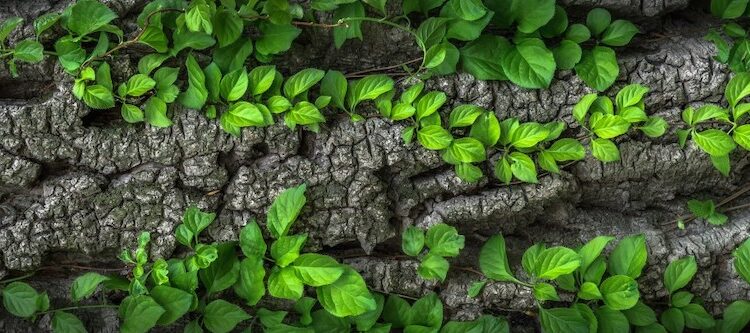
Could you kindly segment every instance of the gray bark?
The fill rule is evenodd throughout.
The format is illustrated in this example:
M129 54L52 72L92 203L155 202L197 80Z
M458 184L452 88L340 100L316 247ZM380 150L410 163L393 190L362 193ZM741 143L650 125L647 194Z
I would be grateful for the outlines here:
M731 266L731 251L749 235L750 211L732 212L728 225L717 227L694 221L682 232L665 223L684 213L687 200L698 196L724 197L747 182L747 155L735 154L731 177L722 177L696 147L679 148L674 134L681 110L690 105L721 101L729 71L712 59L715 51L702 37L714 21L696 8L675 12L688 6L686 0L600 1L565 1L581 8L604 6L626 15L640 16L647 31L626 49L618 51L622 71L614 90L629 83L640 83L652 89L646 102L648 113L662 115L672 126L669 133L656 141L634 133L619 141L622 162L603 164L590 158L565 169L560 176L542 176L540 184L503 186L488 178L474 185L460 182L437 154L400 141L401 125L374 117L354 124L344 115L330 113L320 134L289 130L281 124L262 129L245 129L240 139L231 137L197 111L173 108L174 127L163 129L123 124L118 113L89 109L71 95L72 79L50 60L36 66L20 66L21 79L13 79L0 70L0 272L0 278L42 268L30 281L36 287L49 291L55 305L64 305L72 277L83 272L60 263L108 268L121 267L114 256L121 248L133 246L140 230L152 232L152 256L169 257L177 247L173 232L187 206L193 203L219 214L218 222L207 231L207 240L233 240L250 217L262 221L270 202L281 190L305 182L309 185L307 206L294 229L309 233L309 248L343 256L363 274L374 290L417 297L437 288L451 318L471 319L485 312L506 314L519 319L517 329L533 331L529 320L515 311L529 311L534 305L530 291L508 283L490 283L478 299L467 298L466 290L479 276L454 268L445 283L425 282L416 275L416 262L390 257L399 247L401 229L410 225L425 227L442 221L457 227L467 238L467 247L452 265L476 268L479 248L484 238L501 231L508 239L514 271L520 272L520 255L534 242L575 246L601 233L616 236L645 232L650 250L649 266L640 281L643 297L656 302L665 299L661 275L668 262L687 254L695 255L701 268L691 288L715 313L731 301L750 297L750 287L737 276ZM575 136L578 130L569 111L582 95L591 92L573 73L562 71L548 90L525 90L506 82L482 82L466 74L431 79L428 86L447 92L451 104L472 103L497 111L497 117L539 121L564 120ZM408 35L367 26L364 42L350 42L343 50L335 50L327 31L306 31L300 45L279 60L280 66L290 72L309 66L327 69L361 69L411 59L418 54ZM29 21L40 13L63 8L67 2L11 2L0 5L0 18L19 14ZM88 326L102 332L116 331L116 312L98 311L83 314ZM0 312L0 331L32 332L48 328L49 317L32 326ZM137 13L138 5L131 1L112 2L112 7L129 20ZM120 55L115 63L122 76L133 69L137 55ZM29 25L14 40L32 34Z

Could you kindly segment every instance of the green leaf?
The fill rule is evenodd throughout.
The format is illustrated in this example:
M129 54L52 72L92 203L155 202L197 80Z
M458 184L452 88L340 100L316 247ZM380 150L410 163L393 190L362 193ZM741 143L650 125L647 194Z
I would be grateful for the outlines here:
M416 105L416 112L418 121L427 117L435 113L447 100L447 96L442 92L432 91L419 98Z
M335 106L341 109L345 109L345 104L344 104L348 86L348 83L344 75L340 71L328 70L322 80L320 93L324 95L331 96L331 100Z
M472 163L484 161L486 158L486 153L483 145L479 140L469 137L465 137L454 140L450 145L447 151L460 162L465 163Z
M167 37L161 28L153 26L146 27L138 40L138 42L142 43L151 47L158 53L164 53L168 51L168 41Z
M591 117L591 127L593 131L598 137L606 139L614 138L626 133L630 127L630 123L622 117L617 115L606 114L600 117Z
M599 257L604 248L615 238L610 236L598 236L591 240L581 247L578 253L581 258L581 271L585 272L592 263Z
M298 279L294 270L292 267L284 267L282 268L274 267L268 279L268 291L271 296L285 299L296 300L303 296L304 286L302 282Z
M697 265L694 256L690 256L671 262L667 267L664 274L664 284L668 292L671 294L687 285L692 279L697 271Z
M547 24L553 17L555 13L555 0L528 0L526 1L514 2L514 6L518 6L515 10L515 14L519 16L516 19L518 25L517 27L520 32L527 33L532 33Z
M605 304L610 308L614 310L624 310L632 308L637 302L640 296L637 282L632 277L624 275L614 275L603 281L599 288L601 292Z
M193 301L193 295L182 290L166 286L160 285L151 289L150 294L157 303L162 306L165 311L159 319L157 323L161 325L168 325L179 319L189 311Z
M569 70L574 68L580 61L582 57L582 50L580 46L576 43L568 39L561 41L557 47L553 49L553 53L557 67L557 68L565 70Z
M199 277L201 281L208 293L216 293L229 288L239 279L239 260L235 253L235 248L236 244L232 242L216 244L217 254L217 259L212 261L208 267L199 271Z
M132 295L125 298L119 306L119 315L122 320L120 331L124 333L143 333L147 332L156 325L160 317L165 313L165 309L163 308L151 297L143 295L133 296Z
M474 298L478 296L482 291L487 282L488 281L479 281L472 283L472 284L468 290L468 296L472 298Z
M413 256L418 256L422 251L424 247L425 238L423 229L418 228L413 226L409 226L404 232L402 236L402 250L406 255Z
M166 116L167 108L166 103L162 100L156 96L152 96L146 101L145 108L145 118L148 123L153 126L160 127L168 127L172 125L171 120Z
M58 60L63 68L68 72L72 72L78 69L85 60L86 56L86 51L82 49L80 43L74 41L69 38L62 37L55 44L55 50L58 55Z
M734 265L735 269L739 274L746 282L750 283L750 239L748 239L735 249L732 254L734 258Z
M514 282L518 281L513 275L508 262L505 241L502 235L496 235L488 239L481 249L479 257L480 271L487 277L497 281L510 282Z
M644 327L657 323L656 315L653 309L652 309L641 301L638 301L635 306L622 312L627 317L630 324L635 326Z
M713 327L715 324L715 322L712 315L707 312L701 305L693 303L694 304L689 304L682 308L681 308L683 315L684 313L685 325L686 327L694 329L705 329Z
M451 113L449 119L449 123L451 128L458 127L465 127L473 125L477 118L485 112L483 109L477 106L468 104L463 104L454 108Z
M426 246L430 249L430 253L445 257L456 257L464 246L464 236L458 234L456 228L443 223L441 223L430 227L427 231L425 241Z
M267 246L265 242L260 228L258 224L255 220L251 220L248 224L243 227L239 237L241 250L246 257L253 258L261 258L266 254Z
M292 106L289 100L282 96L271 96L267 101L267 105L269 109L272 113L277 114L282 113L290 109Z
M565 32L568 27L569 22L567 14L564 8L556 4L555 9L555 13L551 20L544 26L539 30L543 37L548 38L560 36L561 34Z
M269 209L267 220L267 226L272 236L276 238L286 235L291 225L296 219L306 202L305 194L306 184L301 185L288 189L278 195Z
M328 312L337 317L356 316L377 308L377 303L370 293L363 279L357 272L352 269L347 267L344 273L338 280L331 284L316 288L317 297L320 303Z
M500 127L496 116L491 112L485 112L476 119L470 130L470 136L480 141L487 147L495 146L500 136Z
M452 135L445 129L438 125L430 125L420 129L417 133L417 137L421 145L427 149L432 150L441 150L446 148L450 145L453 140Z
M179 95L179 102L186 107L189 108L200 110L206 102L208 95L208 91L205 84L205 75L195 59L192 55L188 55L186 62L188 77L188 87L186 91Z
M249 257L244 259L240 262L239 273L239 278L234 286L234 290L237 295L246 301L247 305L252 306L256 305L265 294L265 286L263 282L266 272L263 263L263 259L260 257Z
M691 107L689 107L682 112L682 118L688 125L693 126L705 121L712 119L729 122L729 115L726 109L720 107L716 105L708 104L703 106L696 110Z
M422 66L426 68L433 68L438 66L443 63L446 57L446 48L444 44L438 44L431 47L427 52L424 57Z
M155 87L156 83L153 79L146 75L142 74L136 74L128 79L127 83L125 83L124 88L119 89L119 92L122 97L127 96L141 96Z
M421 23L416 32L417 43L425 50L443 41L446 33L446 24L449 20L448 18L430 17Z
M670 308L661 313L660 321L663 326L670 332L683 332L685 324L685 318L683 313L680 309L674 308Z
M585 150L583 146L580 142L575 139L569 138L564 138L556 141L548 148L544 152L550 155L556 161L567 161L582 160L585 156Z
M480 167L467 163L462 163L461 164L457 164L454 168L457 176L462 180L466 182L473 183L477 182L483 177L483 173Z
M401 328L408 325L411 321L411 307L407 301L394 294L389 294L383 309L382 317L385 322L391 323L393 328Z
M224 333L232 331L240 322L247 320L251 318L243 309L235 305L220 299L213 301L206 306L203 316L203 322L205 326L210 332L217 333Z
M447 260L440 256L430 252L426 256L422 258L420 264L418 268L418 272L421 277L428 280L435 280L444 281L446 277L449 268L449 264Z
M277 266L284 267L290 264L298 258L301 250L307 240L307 234L301 234L297 235L287 235L279 237L278 240L274 241L271 246L271 256L275 259Z
M38 297L36 290L26 283L22 282L11 282L2 289L3 306L8 312L15 316L24 318L32 316L37 311Z
M288 78L284 85L284 92L287 98L293 100L297 96L309 90L313 86L323 79L325 72L321 70L312 68L307 68L295 74Z
M248 75L245 69L239 69L229 73L221 79L220 90L221 97L227 101L234 101L240 99L244 95L247 90L249 81L248 80Z
M462 69L479 80L506 80L507 78L503 70L501 58L503 54L508 51L511 47L510 43L504 38L499 36L483 35L476 39L471 41L460 49L460 56Z
M0 22L0 44L3 44L12 31L16 29L24 20L20 17L10 17Z
M243 28L243 21L235 10L223 9L217 12L213 19L214 34L216 35L220 48L231 44L240 38Z
M611 140L600 138L598 138L591 141L591 148L593 156L601 161L606 162L612 162L620 160L620 153L618 147Z
M702 150L712 156L723 156L728 154L735 149L736 145L729 135L723 131L716 129L710 129L700 132L693 132L693 139Z
M292 265L298 278L306 285L316 287L330 284L336 281L344 272L344 267L334 259L328 256L313 253L301 254L297 259L295 259Z
M581 79L589 86L599 91L604 91L612 85L619 74L619 68L615 53L611 48L600 46L595 46L592 50L584 52L581 61L575 67L576 72Z
M362 21L358 20L353 20L342 26L334 27L333 32L334 43L336 48L340 48L346 40L356 38L362 40L363 39L361 28ZM360 1L354 1L356 2L349 1L350 3L343 4L336 9L334 13L333 20L336 21L347 18L357 18L366 16L364 7Z
M723 320L721 326L723 330L722 332L731 333L739 333L747 326L750 321L750 302L742 300L732 302L724 311Z
M534 275L540 279L553 280L562 275L569 274L575 271L581 264L581 257L574 251L568 248L562 247L553 247L543 250L536 258L534 268L535 268Z
M550 284L541 282L534 284L533 289L533 293L536 300L541 302L546 301L559 301L560 299L554 286Z
M43 48L42 44L32 39L26 39L22 41L17 43L13 52L13 57L14 59L30 63L36 63L42 61L43 57Z
M518 152L514 152L509 155L509 159L513 162L510 165L510 169L513 175L520 180L524 182L531 183L538 183L536 167L532 159L527 155L523 153Z
M720 18L725 19L732 19L737 18L741 16L745 13L748 2L747 0L712 0L711 3L711 10L712 14Z
M611 20L611 16L609 12L605 9L601 8L595 8L590 11L587 16L586 25L591 31L593 35L598 35L605 31L608 26L610 26Z
M740 73L731 78L725 89L725 96L731 108L733 108L737 106L741 100L750 95L750 73Z
M624 46L630 43L631 39L640 31L637 27L629 21L625 20L616 20L609 25L603 32L601 42L610 46Z
M569 26L565 36L565 38L579 44L583 43L591 38L591 33L589 29L585 25L576 23Z
M108 277L99 274L94 272L90 272L78 277L73 283L71 287L71 299L75 302L82 300L92 295L96 290L99 284L109 279Z
M626 316L621 312L617 310L613 309L609 306L604 306L594 310L595 315L598 322L598 330L602 332L629 332L630 325Z
M581 286L578 292L577 296L582 299L587 300L597 300L602 299L602 295L597 285L591 282L584 282Z
M206 3L205 0L196 0L191 2L189 7L185 14L185 24L188 29L193 32L198 32L202 31L210 35L213 31L213 24L211 18L213 14L213 8Z
M193 234L197 235L207 227L214 221L216 217L216 213L209 213L201 211L197 206L191 205L185 212L183 216L183 222L193 233Z
M301 32L301 30L290 24L286 24L278 25L264 22L259 25L259 28L262 34L262 37L256 41L256 49L259 54L268 55L278 54L286 51L291 47L291 43L298 37Z
M572 112L575 119L580 123L584 123L585 116L589 111L594 103L598 99L598 95L594 93L584 95L574 107Z
M114 107L114 97L111 91L105 87L101 85L91 85L86 87L83 96L83 100L87 106L96 109L106 109Z
M589 325L578 310L571 308L560 308L546 309L540 308L539 315L542 328L545 332L588 332Z
M547 138L549 131L546 127L534 122L530 122L522 124L510 134L510 141L513 146L517 148L529 148L533 147Z
M133 105L123 103L121 107L121 114L124 120L129 123L135 123L144 121L144 115L143 111L139 108Z
M666 121L661 117L655 116L657 117L650 117L644 125L638 127L643 133L652 138L656 138L661 136L667 131L668 125Z
M87 331L84 326L82 321L74 315L64 311L58 311L54 313L51 323L52 330L56 333L86 333Z
M417 325L436 329L442 325L444 317L443 312L443 305L436 293L432 292L418 300L412 305L410 325ZM411 330L407 327L404 332L411 332Z
M351 111L355 110L357 105L363 101L368 100L373 100L381 95L393 90L394 81L386 75L369 75L355 82L351 88L348 98L348 103Z
M613 275L625 275L635 279L639 277L646 263L648 254L644 235L640 234L626 237L620 241L609 256L608 271Z
M623 110L628 107L632 106L636 106L643 100L644 96L648 93L649 89L646 87L639 84L631 84L621 89L618 93L616 97L616 103L618 110Z
M550 87L549 86L555 71L556 65L553 53L545 45L543 41L537 38L529 38L521 41L503 55L502 67L505 74L512 82L522 87L533 89Z
M97 30L109 23L118 16L106 6L98 1L94 0L80 0L69 9L69 16L64 18L64 23L70 31L80 36L84 36Z
M253 50L253 45L250 39L242 38L225 47L213 49L213 60L220 68L224 72L229 72L236 69L245 68L245 62Z
M691 302L694 296L692 293L684 291L679 291L671 295L671 306L679 308L683 307Z

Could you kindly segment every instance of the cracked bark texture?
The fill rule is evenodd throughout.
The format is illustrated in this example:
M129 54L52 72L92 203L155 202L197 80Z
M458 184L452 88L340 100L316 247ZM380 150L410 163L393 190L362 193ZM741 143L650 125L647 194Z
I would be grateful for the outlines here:
M712 59L714 48L702 38L709 27L717 25L696 3L688 8L688 0L565 0L572 10L603 6L641 23L644 32L626 49L617 50L622 72L611 92L629 83L640 83L652 88L646 103L648 112L665 117L673 128L658 141L634 134L618 141L623 161L604 164L590 158L565 169L560 176L543 176L537 185L502 186L487 178L474 185L461 182L435 153L399 141L403 125L372 117L354 124L344 116L330 112L320 134L289 130L281 124L262 129L245 129L239 139L231 137L197 111L173 108L174 127L163 129L123 124L117 112L90 110L71 95L72 80L50 59L36 66L20 66L21 78L12 80L4 69L0 78L0 278L42 268L42 273L29 280L36 287L50 291L54 304L64 304L72 277L83 272L55 266L66 263L103 267L120 267L114 259L120 248L133 246L141 229L152 232L152 256L169 257L176 249L173 231L190 203L218 212L218 221L207 231L207 240L233 240L250 217L261 221L273 198L284 189L306 181L308 185L308 204L294 230L309 232L309 248L347 257L346 261L361 271L374 290L418 297L431 290L438 290L450 318L472 319L484 312L510 315L516 331L535 331L532 323L521 312L534 308L530 290L505 283L490 283L477 300L466 297L468 286L480 277L460 267L451 271L445 283L424 282L416 275L417 262L389 257L399 248L400 230L410 225L426 227L442 221L457 227L467 238L467 246L453 266L477 267L478 247L490 234L505 233L516 272L520 272L520 257L524 249L536 242L574 246L602 234L621 236L644 232L648 238L649 266L640 280L644 297L657 302L665 297L660 276L669 261L690 254L697 257L700 270L691 288L716 313L731 301L750 297L750 286L740 280L732 268L730 252L749 235L750 211L733 211L728 224L719 228L695 221L680 231L665 223L684 213L686 200L695 197L722 198L747 183L747 155L735 154L731 177L720 177L706 156L692 146L681 150L674 134L681 110L690 105L720 101L730 72ZM548 90L525 90L506 82L482 82L464 73L428 80L429 87L447 92L451 104L472 103L494 110L501 119L512 116L541 122L559 119L569 124L572 136L579 132L569 111L582 95L591 92L572 72L560 71ZM354 71L418 57L417 49L406 34L366 24L364 41L351 41L337 51L327 31L307 29L295 47L276 62L287 74L305 67ZM0 19L18 15L30 20L44 12L63 9L68 1L17 1L0 3ZM81 312L88 326L99 332L117 331L116 312ZM0 312L0 331L33 332L49 329L49 317L32 326ZM142 1L107 1L128 23L143 5ZM121 79L137 64L137 53L118 56L115 74ZM33 34L29 24L10 39L15 40Z

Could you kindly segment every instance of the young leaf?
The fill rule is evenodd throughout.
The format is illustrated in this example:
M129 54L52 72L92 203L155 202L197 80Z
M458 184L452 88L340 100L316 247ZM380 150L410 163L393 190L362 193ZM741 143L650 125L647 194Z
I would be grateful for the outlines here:
M51 323L52 329L56 333L83 333L87 332L82 322L79 318L74 315L64 311L58 311L54 313Z
M144 121L144 114L142 110L136 106L125 103L123 103L121 107L121 114L124 120L129 123L135 123Z
M462 163L461 164L457 164L454 168L457 176L462 180L469 183L474 183L480 180L483 176L483 173L480 167L467 163Z
M441 150L446 148L450 145L453 140L452 136L449 132L438 125L430 125L420 129L417 133L417 137L421 145L425 148L431 150Z
M697 265L694 256L690 256L671 262L667 267L664 274L664 283L666 290L671 294L684 287L690 282L697 271Z
M305 194L306 184L288 189L278 195L269 209L267 225L269 231L274 238L279 238L286 235L291 225L296 219L306 202Z
M288 235L282 236L272 243L271 248L271 255L276 262L277 266L285 267L291 263L300 256L300 252L302 248L307 240L307 234L303 234L296 235Z
M522 41L505 53L503 58L502 67L505 74L513 83L525 88L535 89L548 87L554 74L556 67L554 56L552 52L547 48L542 40L536 38L523 39Z
M644 235L640 234L626 237L620 241L609 256L608 271L613 275L625 275L634 279L639 277L647 261L647 249Z
M188 76L188 86L187 90L180 94L179 99L181 104L188 108L200 110L206 102L208 95L208 91L205 84L205 75L195 59L192 55L189 55L186 61L186 64Z
M320 303L328 312L337 317L356 316L377 308L377 303L370 293L363 279L357 272L350 268L346 268L344 274L336 281L332 284L316 288L317 297Z
M248 76L246 70L244 69L239 69L229 73L222 78L220 84L220 94L223 99L227 101L235 101L241 98L247 90L248 86Z
M348 86L348 82L342 73L338 71L328 70L322 80L320 93L324 95L330 96L332 101L335 106L341 109L346 109L344 104Z
M97 109L106 109L114 107L114 97L112 91L101 85L91 85L86 87L83 96L83 100L86 105L92 108Z
M476 119L470 130L470 136L482 142L487 148L495 145L499 139L501 133L499 123L494 113L490 112L485 112Z
M313 86L323 79L325 72L321 70L312 68L308 68L301 71L288 78L284 85L284 92L287 98L293 101L295 97L309 90Z
M510 168L512 175L522 181L530 183L538 183L536 167L532 159L527 155L523 153L518 152L514 152L509 155L509 159L513 162L510 164Z
M449 264L447 260L440 256L430 252L423 258L421 260L418 270L419 274L423 279L444 281L446 277L449 268Z
M0 22L0 44L3 44L12 31L16 29L23 21L23 18L19 17L10 17Z
M716 129L709 129L699 132L693 132L693 139L700 148L709 155L716 156L723 156L728 154L735 149L736 145L730 136L723 131Z
M615 275L606 279L600 286L600 290L605 304L610 308L614 310L624 310L632 308L637 302L640 296L637 282L632 277L624 275Z
M306 253L295 259L292 266L297 276L304 284L315 287L326 285L335 282L344 272L344 267L331 257L314 253Z
M481 142L476 139L469 137L463 137L465 138L454 139L446 152L448 153L459 162L466 163L474 163L484 161L486 158L486 153L484 147Z
M205 326L210 332L217 333L226 333L231 331L242 321L250 319L250 316L241 308L235 305L220 299L210 302L205 308L203 316L203 322Z
M282 268L274 267L268 279L268 291L271 296L285 299L296 300L303 296L304 286L302 282L297 277L292 267L286 267Z
M619 74L619 68L615 53L611 48L600 46L596 46L590 51L585 51L580 62L575 67L576 72L581 79L589 86L600 91L604 91L612 85Z
M32 316L37 310L38 306L38 293L29 284L22 282L11 282L2 289L2 297L4 309L15 316L24 318Z
M656 138L661 136L667 131L668 125L666 121L661 117L656 116L654 117L650 117L643 126L638 127L643 133L652 138Z
M240 262L239 273L239 278L233 288L236 294L245 300L248 305L252 306L256 305L265 294L266 290L263 282L266 272L263 263L263 259L258 257L250 257L244 259Z
M639 30L634 24L626 20L616 20L609 25L603 32L601 42L607 45L614 46L623 46L627 45Z
M210 35L213 31L213 24L211 18L213 14L212 9L204 0L191 1L190 5L185 14L185 24L188 29L193 32L204 32Z
M591 141L591 145L592 155L596 158L603 162L612 162L621 160L620 154L619 150L615 144L611 140L600 138L598 138Z
M533 285L533 292L535 299L541 302L548 301L559 301L560 299L554 286L550 284L542 282L540 282Z
M77 278L73 283L71 287L71 299L75 302L77 302L92 295L96 290L99 284L109 279L108 278L97 273L93 272L89 272Z
M505 243L505 241L502 235L494 235L482 246L479 257L480 269L484 275L491 279L498 281L510 282L514 282L518 281L512 274L508 261Z
M556 162L565 161L582 160L585 156L585 150L582 144L578 141L574 139L570 138L564 138L556 141L548 148L544 152L550 155Z
M563 247L554 247L543 250L537 257L534 266L535 270L534 275L541 279L553 280L562 275L569 274L575 271L581 264L581 257L573 250Z
M418 121L427 117L435 113L439 108L443 106L447 99L446 93L433 91L428 93L423 96L417 101L416 108L417 119Z
M143 295L137 296L127 296L122 302L119 307L119 315L122 320L120 328L121 332L126 333L143 333L147 332L156 325L158 320L166 311L151 297Z
M409 226L404 232L402 236L402 250L406 255L413 256L418 256L422 251L424 247L424 243L425 239L424 232L422 229L412 226Z
M441 223L430 227L427 231L425 241L426 246L430 249L430 253L445 257L454 257L458 255L460 250L464 248L464 236L458 234L456 228L445 224Z
M449 123L451 128L458 127L464 127L471 126L476 120L484 111L483 109L474 105L464 104L456 107L452 110L449 119Z
M468 296L472 298L474 298L478 296L482 291L487 282L488 281L479 281L472 283L468 291Z
M638 105L643 99L650 89L646 87L639 84L631 84L621 89L618 93L616 97L616 103L618 110L623 110L628 107Z
M357 105L363 101L368 100L374 100L379 96L393 89L394 81L386 75L369 75L355 82L349 91L348 100L350 111L355 110Z
M172 121L168 118L166 114L167 110L167 105L163 100L156 96L152 96L146 101L145 108L145 118L148 123L153 126L158 127L168 127L172 125Z

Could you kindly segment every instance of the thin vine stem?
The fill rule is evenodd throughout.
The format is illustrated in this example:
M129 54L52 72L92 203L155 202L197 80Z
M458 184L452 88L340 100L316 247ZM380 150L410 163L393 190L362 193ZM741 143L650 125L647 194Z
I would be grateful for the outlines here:
M62 311L78 310L87 309L110 308L116 308L120 307L118 305L110 304L97 304L93 305L83 305L66 307L55 309L39 312L36 314L44 314L57 312Z
M33 271L33 272L25 274L21 276L4 280L0 280L0 284L5 284L9 283L26 279L34 275L35 275L36 271Z

